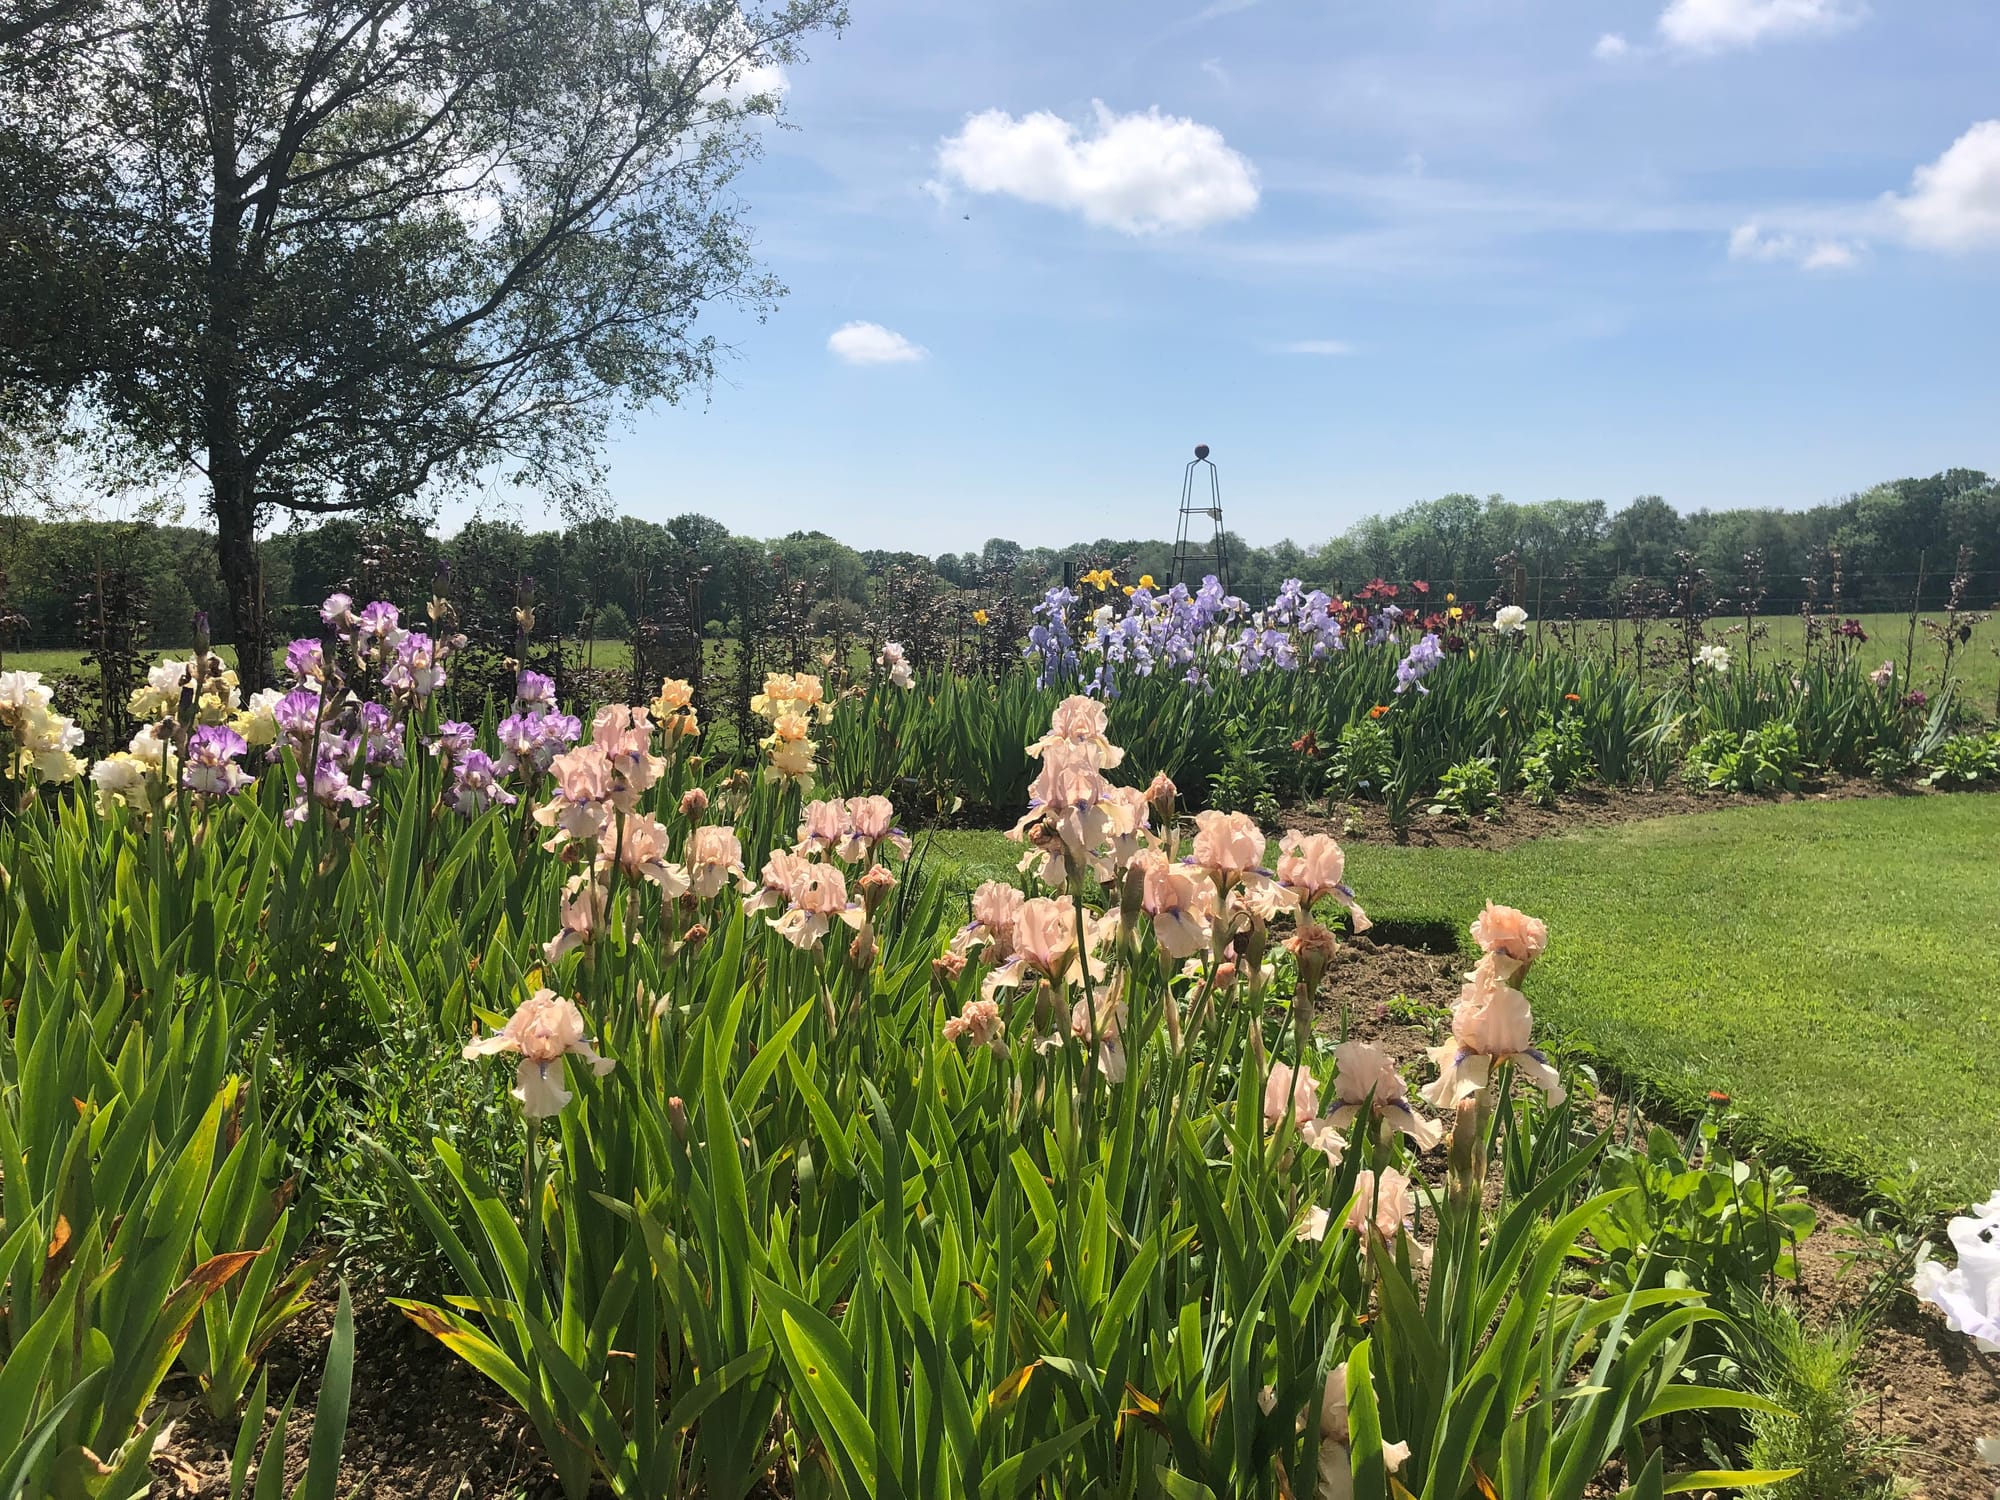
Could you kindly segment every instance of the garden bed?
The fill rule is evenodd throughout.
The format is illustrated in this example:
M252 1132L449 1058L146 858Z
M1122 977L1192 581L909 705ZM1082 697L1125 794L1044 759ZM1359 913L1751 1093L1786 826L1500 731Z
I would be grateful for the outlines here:
M343 1466L344 1485L365 1500L549 1500L560 1495L526 1418L489 1384L375 1293L356 1296L357 1351L353 1402ZM1864 1416L1883 1434L1907 1443L1896 1467L1923 1500L1988 1500L1993 1477L1974 1463L1975 1439L2000 1432L2000 1369L1930 1310L1902 1297L1870 1331L1862 1383L1869 1399ZM1466 963L1448 936L1425 925L1392 921L1342 945L1328 972L1315 1027L1330 1041L1345 1019L1348 1037L1375 1043L1407 1068L1444 1037ZM334 1284L324 1276L314 1289L314 1308L275 1343L269 1360L274 1396L300 1382L300 1398L287 1436L287 1469L293 1480L303 1471L312 1429L311 1413L333 1317ZM154 1466L159 1500L223 1500L235 1425L215 1423L194 1407L177 1425ZM1862 1288L1840 1258L1856 1220L1816 1196L1817 1229L1798 1249L1800 1276L1792 1292L1801 1307L1820 1318L1852 1311ZM1607 1098L1596 1105L1600 1122L1610 1124L1614 1109ZM1425 1166L1442 1170L1434 1152Z
M1563 794L1552 808L1518 797L1505 799L1495 817L1468 820L1419 812L1407 833L1399 837L1381 803L1352 801L1318 813L1295 811L1284 817L1286 827L1328 832L1345 841L1403 844L1411 847L1506 849L1534 839L1673 816L1709 813L1729 808L1870 799L1911 799L1948 794L1915 781L1885 782L1855 777L1830 777L1803 785L1800 790L1761 794L1713 791L1685 785L1618 787L1584 786Z

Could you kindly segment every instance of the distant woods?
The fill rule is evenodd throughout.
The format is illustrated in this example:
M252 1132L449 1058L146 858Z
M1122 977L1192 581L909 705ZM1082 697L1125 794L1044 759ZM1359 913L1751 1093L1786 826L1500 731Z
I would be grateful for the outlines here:
M1094 566L1116 567L1121 582L1168 581L1171 541L1103 538L1052 549L992 538L980 551L937 555L852 547L819 531L766 540L737 535L707 516L686 515L661 523L625 517L542 531L481 520L443 539L414 524L338 518L268 536L257 549L262 598L276 639L317 631L317 605L335 590L419 606L434 593L509 613L519 597L533 597L542 637L624 639L648 632L715 639L765 628L774 610L800 638L861 635L876 627L920 634L939 612L1017 614L1022 603ZM1477 605L1504 591L1538 618L1603 618L1669 588L1688 567L1702 569L1718 612L1793 613L1809 600L1818 611L1943 610L1956 583L1964 608L1989 608L2000 596L2000 482L1971 470L1881 484L1842 500L1796 512L1748 508L1680 514L1659 497L1643 497L1613 513L1600 501L1514 502L1454 494L1365 520L1320 545L1231 543L1232 590L1258 605L1291 576L1333 591L1354 590L1372 578L1428 580ZM219 640L231 639L212 533L182 526L110 522L47 522L0 517L0 639L9 647L92 647L108 641L185 645L196 610L213 616Z

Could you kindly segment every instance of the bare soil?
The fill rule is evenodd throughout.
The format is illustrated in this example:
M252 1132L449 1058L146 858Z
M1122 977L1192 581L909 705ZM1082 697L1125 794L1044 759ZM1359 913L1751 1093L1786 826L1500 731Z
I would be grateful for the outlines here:
M561 1496L528 1421L498 1390L379 1296L355 1296L356 1353L340 1495L360 1500L554 1500ZM272 1405L267 1412L265 1438L285 1393L299 1382L298 1401L287 1429L286 1466L288 1487L304 1473L319 1382L334 1321L337 1289L324 1278L315 1288L313 1309L277 1339L268 1357ZM224 1500L228 1492L230 1456L237 1434L236 1423L217 1424L196 1406L176 1425L169 1445L155 1462L154 1500Z
M1941 791L1913 783L1886 784L1862 778L1827 778L1792 792L1758 795L1701 791L1687 786L1649 787L1580 787L1558 799L1556 807L1546 808L1522 799L1506 799L1493 817L1462 822L1447 815L1416 814L1406 837L1399 839L1380 803L1348 802L1317 813L1295 808L1284 819L1286 828L1333 833L1340 840L1406 844L1412 847L1507 849L1529 840L1565 834L1588 828L1745 806L1883 798L1910 798L1939 795Z
M1980 1437L2000 1436L2000 1361L1977 1352L1971 1340L1948 1329L1937 1312L1905 1295L1869 1330L1862 1382L1866 1398L1862 1415L1876 1431L1903 1440L1906 1445L1897 1465L1899 1475L1912 1485L1912 1495L1927 1500L1991 1500L2000 1475L1977 1464L1975 1446ZM1820 1225L1800 1250L1799 1298L1806 1308L1833 1317L1851 1309L1862 1291L1858 1274L1844 1275L1837 1253L1848 1243L1841 1233L1855 1221L1816 1201Z

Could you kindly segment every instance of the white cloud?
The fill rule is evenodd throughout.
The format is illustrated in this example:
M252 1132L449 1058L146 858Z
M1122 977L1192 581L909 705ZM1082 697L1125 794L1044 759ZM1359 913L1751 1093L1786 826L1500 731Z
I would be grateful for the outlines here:
M1766 39L1831 32L1855 23L1864 12L1858 0L1671 0L1658 19L1658 30L1667 43L1690 52L1711 52L1754 45Z
M1856 264L1857 256L1855 249L1847 244L1835 241L1825 241L1813 244L1799 264L1807 271L1851 268Z
M1231 76L1219 58L1208 58L1201 61L1200 68L1206 74L1222 89L1227 90L1232 86Z
M1326 339L1303 339L1284 343L1277 346L1277 352L1297 355L1320 356L1344 356L1354 353L1354 346L1346 341Z
M837 357L850 364L868 365L916 362L926 358L929 352L903 335L874 322L852 321L835 330L828 338L827 347Z
M1766 263L1794 264L1807 271L1850 269L1857 263L1860 246L1832 239L1810 239L1783 232L1766 232L1753 220L1738 226L1729 237L1729 255L1732 260Z
M1262 0L1211 0L1211 2L1175 24L1175 30L1203 25L1215 20L1250 9L1259 4Z
M1088 222L1134 235L1191 230L1248 215L1258 203L1257 177L1251 162L1228 146L1219 131L1186 118L1161 114L1157 108L1121 115L1094 100L1092 121L1082 129L1048 111L1016 117L995 108L968 117L962 130L939 143L940 174L974 192L1006 194L1029 202L1078 213Z
M1917 167L1908 194L1887 196L1910 242L1924 248L1949 251L1967 251L1983 247L2000 247L2000 119L1978 122L1962 135L1933 163Z
M1622 35L1615 33L1605 33L1599 37L1593 48L1593 55L1600 60L1611 61L1621 59L1629 55L1632 50L1631 44Z

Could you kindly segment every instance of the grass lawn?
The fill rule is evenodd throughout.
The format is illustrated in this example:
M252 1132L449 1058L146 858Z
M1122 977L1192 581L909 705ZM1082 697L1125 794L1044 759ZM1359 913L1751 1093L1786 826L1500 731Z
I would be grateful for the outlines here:
M1894 661L1899 673L1908 667L1914 687L1936 693L1943 678L1944 652L1941 641L1919 624L1913 639L1908 613L1867 613L1855 617L1868 637L1851 648L1862 670L1872 670L1886 660ZM1975 626L1970 642L1956 650L1951 672L1963 701L1981 713L2000 714L1995 695L2000 695L2000 627L1990 622ZM1780 659L1796 663L1805 657L1805 623L1798 614L1759 614L1756 624L1761 634L1748 649L1749 658L1760 665ZM1724 611L1709 619L1708 635L1727 644L1738 662L1746 657L1741 619ZM1577 630L1582 648L1602 654L1612 643L1613 633L1610 621L1584 621ZM1537 624L1534 640L1540 650L1556 650L1568 632L1552 612ZM1674 636L1672 621L1649 621L1646 634L1651 639ZM1622 621L1617 632L1622 656L1629 661L1632 649L1631 626ZM1927 611L1919 618L1944 623L1941 611Z
M1863 1178L1916 1161L1967 1199L1991 1193L2000 1167L2000 1094L1992 1085L2000 1053L2000 795L1964 795L1748 807L1580 832L1499 851L1349 846L1348 876L1376 919L1448 918L1461 931L1489 897L1546 918L1551 947L1526 984L1540 1023L1558 1042L1593 1053L1620 1075L1693 1109L1714 1089L1730 1094L1750 1131L1804 1164ZM966 881L1010 871L1019 850L994 833L967 833L938 840Z

